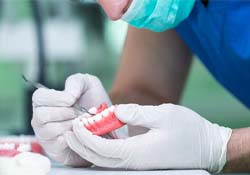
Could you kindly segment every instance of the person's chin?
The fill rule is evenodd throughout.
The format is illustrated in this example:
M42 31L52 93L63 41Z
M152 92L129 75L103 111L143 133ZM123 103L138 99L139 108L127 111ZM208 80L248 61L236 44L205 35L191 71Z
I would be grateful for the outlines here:
M108 0L110 1L104 0L98 0L98 3L101 5L109 19L114 20L119 20L127 10L132 2L132 0Z

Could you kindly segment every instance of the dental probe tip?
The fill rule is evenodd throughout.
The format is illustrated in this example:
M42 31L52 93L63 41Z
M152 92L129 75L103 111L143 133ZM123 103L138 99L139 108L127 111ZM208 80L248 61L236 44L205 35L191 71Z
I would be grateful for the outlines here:
M22 77L25 82L30 85L36 88L43 88L47 89L47 87L39 83L28 80L24 75L23 73L22 76Z
M27 78L22 74L22 77L25 82L29 82Z

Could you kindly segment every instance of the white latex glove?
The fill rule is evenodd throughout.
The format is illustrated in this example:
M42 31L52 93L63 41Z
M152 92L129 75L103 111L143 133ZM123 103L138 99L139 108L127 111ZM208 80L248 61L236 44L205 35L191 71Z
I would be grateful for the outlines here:
M68 132L64 135L70 147L77 153L87 160L98 166L103 167L122 168L139 170L158 169L204 169L213 172L217 172L221 171L226 161L226 154L227 144L232 132L231 129L218 126L217 124L213 124L188 108L171 104L165 104L158 106L141 106L132 104L126 105L118 105L115 112L116 116L123 122L132 125L146 127L150 129L147 133L124 139L110 140L93 135L86 129L80 126L77 118L73 123L73 132Z
M77 166L88 166L91 164L82 158L69 148L67 144L63 135L67 131L72 130L72 120L76 118L79 114L72 106L77 103L80 106L82 106L88 109L92 107L98 107L101 103L105 102L110 105L111 103L109 98L99 79L97 77L87 74L76 74L67 78L64 91L58 91L51 89L47 89L41 88L34 92L33 97L33 114L32 125L37 138L39 142L43 147L47 154L53 159L57 161L66 165Z

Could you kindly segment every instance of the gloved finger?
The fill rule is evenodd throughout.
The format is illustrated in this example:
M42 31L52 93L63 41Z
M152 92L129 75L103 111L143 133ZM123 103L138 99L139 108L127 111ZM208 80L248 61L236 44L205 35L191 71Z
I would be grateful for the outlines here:
M79 167L88 167L92 165L92 163L83 158L74 151L69 147L68 146L68 150L67 155L64 160L63 164L68 166ZM64 155L66 155L65 153Z
M39 139L39 143L41 144L43 148L46 152L47 155L53 159L61 163L63 163L65 158L65 153L67 153L67 149L69 148L66 141L65 140L63 136L59 136L51 140L47 140Z
M35 127L33 126L35 134L36 132L36 137L40 140L49 140L54 139L59 136L62 135L67 131L68 131L72 130L72 122L70 119L69 121L57 122L55 122L47 123L39 127Z
M77 117L77 113L74 108L64 107L38 107L33 109L33 116L32 121L31 121L34 126L39 126L43 125L47 123L53 122L57 122L69 120L73 119Z
M120 139L108 139L94 135L84 127L80 125L79 124L79 120L77 119L76 118L73 122L73 129L74 133L79 141L84 145L91 149L100 155L105 157L116 158L121 158L122 149L124 145L124 140Z
M75 74L68 77L65 83L65 92L66 92L72 95L73 97L78 98L84 93L94 86L99 85L101 84L100 80L96 77L88 74L83 74L77 73L79 74Z
M86 74L76 74L67 78L65 85L65 91L69 93L74 97L79 99L79 105L80 104L84 105L85 108L97 107L99 105L104 102L103 100L105 99L105 102L109 105L111 105L111 102L105 90L102 85L101 81L96 77L92 75ZM79 98L81 96L80 100Z
M91 164L82 158L80 156L70 149L64 137L62 136L60 136L52 140L47 141L41 140L39 142L43 147L49 157L55 160L60 163L63 163L64 165L75 166L90 166Z
M133 126L140 126L148 128L157 128L157 127L159 124L159 120L160 120L159 116L162 116L161 111L157 111L157 110L156 106L143 106L136 104L120 104L122 105L117 105L115 111L116 117L123 122Z
M38 88L35 92L34 91L32 98L34 108L35 107L40 106L44 106L61 107L69 107L73 105L77 100L75 97L65 91L57 91L53 89Z
M100 167L105 167L112 168L121 167L122 161L121 159L115 158L105 157L98 154L89 148L81 144L81 143L75 135L74 133L69 131L70 132L65 133L65 137L68 144L71 149L73 150L83 158L96 165Z

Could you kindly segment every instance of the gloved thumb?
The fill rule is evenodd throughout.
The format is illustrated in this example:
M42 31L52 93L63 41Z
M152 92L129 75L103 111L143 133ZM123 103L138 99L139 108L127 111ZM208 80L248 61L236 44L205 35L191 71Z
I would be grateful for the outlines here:
M156 106L143 106L136 104L119 104L121 105L117 105L115 111L116 117L123 122L130 125L135 126L139 126L149 128L156 128L158 125L159 121L159 117L156 116L155 110Z

